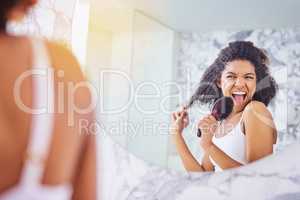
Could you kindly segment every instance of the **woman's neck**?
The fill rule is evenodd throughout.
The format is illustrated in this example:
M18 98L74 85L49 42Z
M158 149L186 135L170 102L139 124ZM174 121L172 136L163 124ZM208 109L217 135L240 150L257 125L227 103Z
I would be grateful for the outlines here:
M239 111L233 110L230 114L226 119L227 121L237 116L241 115L243 110Z

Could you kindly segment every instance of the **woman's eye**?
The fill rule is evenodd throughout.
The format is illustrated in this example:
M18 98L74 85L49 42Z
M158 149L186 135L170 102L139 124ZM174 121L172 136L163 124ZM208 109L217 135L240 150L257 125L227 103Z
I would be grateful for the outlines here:
M233 79L234 77L235 76L229 75L225 78Z
M247 76L246 79L253 80L251 79L255 79L251 76Z

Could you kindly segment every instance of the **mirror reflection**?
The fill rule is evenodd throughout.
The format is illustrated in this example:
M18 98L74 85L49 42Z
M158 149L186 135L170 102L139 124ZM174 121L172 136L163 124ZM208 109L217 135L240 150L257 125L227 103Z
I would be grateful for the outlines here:
M277 137L277 133L272 114L268 111L267 106L276 94L278 86L273 78L269 73L267 55L260 49L254 46L252 42L244 41L233 41L220 52L215 60L204 72L200 80L199 85L191 99L188 106L192 105L197 101L205 104L214 103L211 113L200 118L196 125L198 129L199 143L204 153L201 164L196 160L188 149L182 136L184 128L187 128L189 122L187 108L189 107L183 107L180 111L172 113L172 124L171 131L176 148L186 170L191 171L219 171L244 165L264 157L273 153L273 144L276 144Z
M299 28L284 28L273 19L269 18L271 26L255 25L259 20L254 16L245 28L246 16L237 21L230 23L230 18L226 24L212 20L210 25L193 20L186 20L207 17L193 12L187 15L191 17L183 18L176 23L158 15L144 4L134 5L121 1L92 6L88 44L87 63L87 75L99 87L100 99L98 111L98 120L102 135L111 137L118 143L136 156L156 165L178 170L197 171L219 171L244 165L278 152L299 138L297 106L299 102L296 88L299 81ZM233 103L232 108L224 119L219 119L213 108L222 97L230 97ZM176 11L169 7L171 16L176 17ZM225 104L221 103L220 110L226 110ZM197 136L200 128L201 137Z

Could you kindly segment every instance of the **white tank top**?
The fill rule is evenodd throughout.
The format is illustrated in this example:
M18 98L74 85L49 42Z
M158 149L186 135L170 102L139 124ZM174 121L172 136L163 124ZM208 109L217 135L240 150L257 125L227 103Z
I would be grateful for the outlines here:
M223 152L236 161L240 163L245 164L247 163L246 156L246 138L241 128L241 124L243 116L243 113L241 118L235 127L228 133L224 136L217 138L213 136L212 140L215 145L223 151ZM217 163L210 157L209 157L211 161L215 167L215 171L223 171L223 169L219 167Z
M0 195L0 200L56 200L64 200L71 199L72 191L71 184L57 185L55 186L41 185L41 182L45 166L45 160L47 159L53 130L53 117L54 95L54 82L52 77L49 81L45 78L51 69L47 49L42 39L31 38L31 40L34 62L32 70L33 76L33 108L37 109L49 107L42 112L33 114L31 125L31 132L27 152L28 158L25 162L20 181L18 185Z

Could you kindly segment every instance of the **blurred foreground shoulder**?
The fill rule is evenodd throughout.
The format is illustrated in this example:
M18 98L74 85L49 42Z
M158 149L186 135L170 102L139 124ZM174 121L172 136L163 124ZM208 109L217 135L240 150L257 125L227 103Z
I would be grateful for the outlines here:
M57 42L49 41L47 39L46 44L48 48L50 58L52 66L57 70L62 70L65 72L64 77L69 80L79 81L84 80L85 80L85 78L81 70L80 65L71 50L65 45Z

